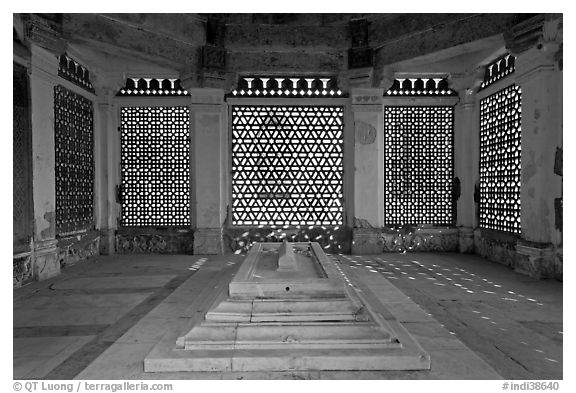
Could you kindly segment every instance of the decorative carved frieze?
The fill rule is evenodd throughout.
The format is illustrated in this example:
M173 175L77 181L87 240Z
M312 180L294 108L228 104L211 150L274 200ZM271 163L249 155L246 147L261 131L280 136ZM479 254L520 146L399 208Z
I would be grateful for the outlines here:
M13 258L13 287L20 287L25 284L33 280L32 259L31 253L25 253L23 254L15 255Z
M100 237L89 234L77 242L74 238L63 240L62 238L59 242L58 261L61 267L67 266L89 258L94 257L100 254Z
M458 229L454 228L410 228L406 227L401 229L381 228L364 227L353 228L352 254L370 254L386 252L428 252L432 251L449 252L458 251L460 238Z
M238 79L238 84L228 97L249 98L265 97L284 98L325 98L344 97L345 95L339 87L337 78L328 76L304 77L280 76L243 76Z
M126 81L125 86L118 91L117 96L130 96L128 97L141 96L168 97L186 96L189 95L188 91L182 87L179 79L175 78L159 78L137 77L132 78L127 78Z
M70 57L66 54L62 54L59 58L59 64L58 75L63 78L70 81L80 87L92 93L96 92L95 91L92 85L89 70L84 66L79 63L75 60Z
M116 234L116 252L120 254L154 253L179 254L192 254L194 247L194 239L192 231L186 231L182 233L140 233L131 232L125 233L120 232Z
M457 92L451 89L447 77L421 77L416 76L412 77L396 77L392 85L384 94L386 96L438 96L442 97L447 96L458 96Z
M326 253L350 253L351 249L352 231L349 227L343 226L332 227L320 226L305 226L301 227L281 228L261 228L235 227L225 228L223 233L224 249L225 252L246 253L254 242L281 242L285 240L292 242L304 242L311 241L318 242Z
M517 258L515 247L515 242L506 240L501 240L494 238L489 238L482 235L482 231L479 229L474 230L474 243L475 253L491 261L499 263L513 268L515 266Z

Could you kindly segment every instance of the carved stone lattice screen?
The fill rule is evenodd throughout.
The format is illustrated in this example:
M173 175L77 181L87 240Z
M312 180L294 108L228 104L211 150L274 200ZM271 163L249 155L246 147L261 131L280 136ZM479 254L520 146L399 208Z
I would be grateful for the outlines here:
M134 227L157 226L161 227L172 226L190 226L190 152L189 107L121 107L121 159L122 197L121 222L123 226Z
M80 95L72 92L61 86L56 86L54 90L55 132L55 172L56 194L56 227L57 233L62 234L87 229L93 225L94 177L94 163L93 102Z
M22 249L28 250L32 233L32 202L31 198L32 176L31 130L29 96L29 83L26 68L14 63L13 76L13 188L13 231L14 253Z
M340 106L232 106L232 225L261 225L266 226L295 225L343 225L343 123L344 108Z
M384 119L385 129L384 158L385 172L385 225L390 226L414 224L453 225L454 221L452 194L453 168L453 108L444 106L386 106Z
M480 107L480 214L479 224L483 228L491 229L519 234L521 230L520 220L521 214L521 98L521 90L519 86L512 85L481 100Z

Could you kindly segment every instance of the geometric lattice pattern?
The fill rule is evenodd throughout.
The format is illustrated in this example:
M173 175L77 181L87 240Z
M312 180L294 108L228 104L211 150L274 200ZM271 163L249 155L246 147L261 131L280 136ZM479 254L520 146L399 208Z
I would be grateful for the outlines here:
M93 108L93 103L82 96L72 92L61 86L55 86L54 91L55 131L55 172L56 194L56 231L60 234L86 229L93 224L94 157Z
M273 96L277 98L302 97L320 98L329 97L341 97L343 93L338 87L336 78L316 77L302 77L298 78L290 77L263 77L255 76L253 77L243 77L239 79L237 88L231 92L231 97L246 97Z
M450 89L448 82L446 78L396 78L390 88L385 92L384 96L456 96L457 94L454 90Z
M179 79L169 78L128 78L124 87L121 88L117 94L117 96L152 96L156 97L185 96L189 94L187 90L182 87Z
M303 225L343 225L343 124L344 108L340 106L232 106L232 225L290 226Z
M512 85L481 100L480 111L480 227L519 234L521 230L520 220L521 216L521 92L520 86Z
M121 154L122 198L121 221L123 226L141 227L146 226L190 226L190 156L189 107L121 107Z
M485 75L483 81L480 86L480 90L481 90L494 83L511 74L515 71L515 63L516 57L510 54L506 54L486 66L485 71Z
M390 226L413 224L452 225L454 221L452 192L453 170L453 108L446 106L386 106L384 122L385 127L384 157L385 165L385 225Z

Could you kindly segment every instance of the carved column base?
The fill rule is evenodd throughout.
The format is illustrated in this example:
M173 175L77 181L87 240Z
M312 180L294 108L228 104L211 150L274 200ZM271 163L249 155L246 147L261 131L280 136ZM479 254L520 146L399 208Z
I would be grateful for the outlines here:
M115 229L106 228L100 230L100 253L103 255L111 255L115 254L115 241L116 243L115 234Z
M369 254L381 254L384 246L382 237L379 231L371 228L353 228L352 254L356 255Z
M223 242L223 228L198 228L194 233L194 254L220 255L224 253Z
M563 247L560 247L556 249L554 260L554 278L560 281L563 281Z
M36 242L34 246L34 254L33 275L36 281L41 281L51 278L60 274L60 267L57 243L57 239L53 239L49 240Z
M516 251L519 256L513 270L517 272L528 275L536 279L546 278L550 278L554 277L555 269L555 261L554 250L552 246L547 244L525 243L519 242L516 246Z
M459 227L459 253L474 253L474 233L473 228L469 227Z

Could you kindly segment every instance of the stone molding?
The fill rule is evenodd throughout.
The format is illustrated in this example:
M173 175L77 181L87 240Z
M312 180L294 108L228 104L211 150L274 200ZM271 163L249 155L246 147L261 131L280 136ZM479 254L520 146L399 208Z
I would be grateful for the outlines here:
M408 231L400 230L396 231L385 228L381 229L377 228L353 228L352 254L376 254L390 252L427 252L431 251L450 252L459 250L459 230L456 228L418 228L413 231Z

